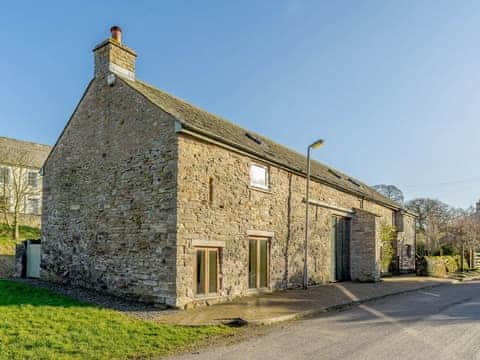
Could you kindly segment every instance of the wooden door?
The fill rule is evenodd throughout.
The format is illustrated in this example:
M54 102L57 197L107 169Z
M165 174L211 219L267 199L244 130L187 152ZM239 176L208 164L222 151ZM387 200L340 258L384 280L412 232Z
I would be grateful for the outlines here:
M332 281L341 281L350 280L350 219L338 216L332 216L332 268Z
M268 239L262 239L250 238L249 241L249 263L248 267L249 271L249 276L248 280L249 284L249 288L253 289L258 288L267 288L269 280L269 258Z

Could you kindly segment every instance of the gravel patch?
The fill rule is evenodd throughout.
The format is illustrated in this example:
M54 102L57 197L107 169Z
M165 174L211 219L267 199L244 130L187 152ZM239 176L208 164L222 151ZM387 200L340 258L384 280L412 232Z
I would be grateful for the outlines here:
M69 285L53 283L37 279L13 279L16 281L26 284L46 289L57 294L63 295L80 301L85 302L101 307L116 310L139 319L155 321L166 315L178 312L178 310L173 309L160 305L151 305L124 299L114 296L101 293L97 291Z

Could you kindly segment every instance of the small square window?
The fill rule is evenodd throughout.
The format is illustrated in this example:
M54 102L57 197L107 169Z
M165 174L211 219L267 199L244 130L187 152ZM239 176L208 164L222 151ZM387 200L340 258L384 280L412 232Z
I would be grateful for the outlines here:
M4 184L9 183L9 174L10 176L9 168L5 167L0 167L0 184Z
M10 210L10 202L9 197L5 196L0 196L0 211Z
M40 212L40 200L36 198L30 198L32 199L28 199L28 213L33 214L39 214Z
M396 210L393 214L393 224L398 232L402 232L404 231L403 227L404 228L403 224L404 216L401 210L397 211Z
M33 188L36 188L38 185L38 177L36 172L29 172L28 175L28 185Z
M265 166L260 165L252 164L250 168L250 184L251 186L260 188L265 189L269 189L268 168Z

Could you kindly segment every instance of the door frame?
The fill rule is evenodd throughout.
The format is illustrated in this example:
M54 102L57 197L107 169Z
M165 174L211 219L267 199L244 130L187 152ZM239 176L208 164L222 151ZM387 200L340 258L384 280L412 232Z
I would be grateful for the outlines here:
M331 282L346 281L350 280L351 276L350 274L351 260L350 248L351 236L351 217L333 214L331 217L331 257L330 280ZM337 261L338 252L338 237L339 233L338 228L340 221L344 223L340 226L343 226L342 250L347 250L348 254L342 253L339 259L342 259L341 278L338 278L337 273L339 265ZM344 256L346 256L347 260L344 260ZM346 226L347 222L349 226Z
M193 269L194 297L215 297L219 295L220 291L220 248L214 247L207 247L196 246L194 249L194 264ZM197 251L205 251L205 276L204 293L197 293L197 274L198 264ZM217 259L217 266L216 285L217 291L213 293L209 292L210 277L209 274L210 271L209 254L210 251L215 251Z
M271 243L271 237L252 236L248 236L247 266L247 287L249 291L259 291L266 290L270 289L270 265ZM256 287L250 287L250 241L252 240L256 242L256 255L257 253L256 262ZM260 269L260 241L266 241L266 287L260 287Z

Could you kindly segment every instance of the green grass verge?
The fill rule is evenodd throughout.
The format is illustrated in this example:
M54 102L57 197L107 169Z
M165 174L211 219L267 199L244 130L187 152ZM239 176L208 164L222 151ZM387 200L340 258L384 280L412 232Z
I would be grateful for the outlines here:
M17 241L21 241L27 239L40 239L40 229L32 227L21 225L19 228L20 235L20 239ZM0 224L0 246L12 246L16 244L12 237L12 230L4 224Z
M0 280L0 359L119 359L144 358L168 354L192 344L214 336L225 335L234 332L230 328L219 326L192 327L163 325L152 322L137 320L116 311L103 309L62 296L54 294L46 290L5 280Z

